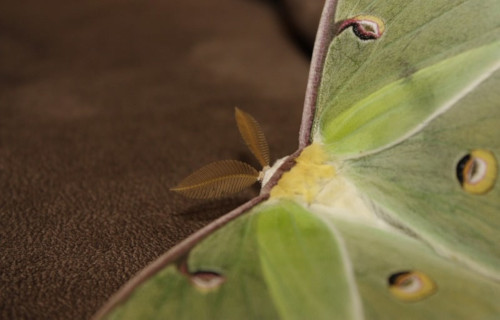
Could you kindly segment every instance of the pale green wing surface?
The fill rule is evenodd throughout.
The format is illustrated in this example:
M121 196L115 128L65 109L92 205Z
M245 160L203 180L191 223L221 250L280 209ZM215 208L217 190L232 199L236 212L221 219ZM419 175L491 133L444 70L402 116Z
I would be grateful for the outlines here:
M498 160L500 156L500 91L500 72L497 72L463 99L453 108L433 121L421 132L400 144L376 154L348 161L342 170L378 208L383 218L411 230L443 255L467 264L492 277L500 280L500 186L497 178ZM462 186L456 173L461 171L460 162L463 157L477 149L486 150L492 153L497 160L481 168L486 173L491 173L490 189L478 194L467 192ZM480 174L480 166L472 170L472 174Z
M284 201L261 204L208 237L191 250L184 263L180 262L166 267L138 286L129 297L118 305L107 315L106 319L303 319L356 319L360 316L359 300L343 255L345 254L331 230L319 219L296 204Z
M262 278L262 273L259 267L258 249L255 236L257 215L248 214L231 222L224 228L214 233L203 241L190 252L183 267L181 261L169 265L135 288L130 296L114 308L104 319L239 319L258 318L269 319L278 317L277 311L273 304L266 285ZM196 284L196 280L202 280L204 275L208 277L212 274L214 282L218 278L222 281L211 290L204 290Z
M421 70L411 76L392 83L365 98L329 122L322 126L325 146L332 154L358 156L364 153L373 152L399 142L418 131L439 114L445 112L468 93L472 91L494 71L500 67L500 41L489 45L471 50Z
M444 0L383 1L361 0L357 1L339 1L335 19L338 28L343 22L357 18L363 20L373 16L381 20L380 24L385 30L379 39L371 40L361 40L348 28L341 31L331 42L325 62L318 95L315 125L315 137L323 142L331 153L338 157L349 157L376 151L388 145L396 143L417 131L432 118L451 107L497 68L499 58L498 41L500 37L500 2L493 0L448 1Z
M495 319L500 313L500 306L497 301L500 294L500 283L488 279L463 266L459 265L452 261L439 256L430 248L420 241L396 232L391 232L373 228L362 224L338 220L334 220L334 226L342 236L352 263L359 292L362 298L364 311L366 319L403 319L407 320L420 319ZM389 277L402 272L419 272L428 277L435 287L416 301L405 301L400 299L389 290ZM425 291L425 285L421 282L415 281L411 283L401 283L402 291L411 292L414 288L413 294L418 294L420 284Z
M271 293L283 319L359 319L362 315L361 306L351 272L350 263L345 257L347 253L332 230L322 221L300 206L290 201L279 201L279 207L273 206L263 210L258 223L258 236L260 255L263 271Z

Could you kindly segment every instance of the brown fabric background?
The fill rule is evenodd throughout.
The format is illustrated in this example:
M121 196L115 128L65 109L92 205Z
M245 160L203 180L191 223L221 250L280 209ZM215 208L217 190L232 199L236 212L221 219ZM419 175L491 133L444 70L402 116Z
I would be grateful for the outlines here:
M239 137L233 118L234 107L238 106L257 117L266 133L275 159L295 151L308 69L308 56L303 51L310 43L318 9L303 22L293 23L297 5L287 6L293 10L282 15L277 9L285 5L253 0L172 1L93 0L77 1L53 0L21 0L0 2L0 319L88 319L121 286L138 271L188 235L256 194L256 188L220 201L189 201L167 190L199 166L215 160L238 159L257 165ZM303 29L294 36L289 25L299 26Z

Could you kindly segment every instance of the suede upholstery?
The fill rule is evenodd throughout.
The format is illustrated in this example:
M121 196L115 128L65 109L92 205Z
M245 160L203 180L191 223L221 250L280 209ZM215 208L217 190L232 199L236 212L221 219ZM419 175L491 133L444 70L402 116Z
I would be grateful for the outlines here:
M302 16L292 11L282 15L278 9L288 6L253 0L172 1L96 0L74 1L52 0L21 0L0 2L0 319L88 319L120 287L138 271L188 235L257 194L257 187L223 200L193 201L170 192L168 188L199 167L214 160L239 159L258 166L239 136L234 120L234 107L238 106L258 119L267 135L273 159L295 152L308 70L308 56L297 43L284 17ZM317 9L299 35L310 44L317 14Z

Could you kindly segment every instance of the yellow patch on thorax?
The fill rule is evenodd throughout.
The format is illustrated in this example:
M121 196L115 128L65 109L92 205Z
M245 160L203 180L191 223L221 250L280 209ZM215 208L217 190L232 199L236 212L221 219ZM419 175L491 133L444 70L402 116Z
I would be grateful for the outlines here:
M319 143L314 143L304 149L300 155L295 160L296 164L291 170L283 174L277 184L271 189L270 198L291 198L306 203L308 207L314 208L314 212L324 215L345 219L355 220L367 224L379 227L386 228L386 223L378 218L370 204L366 202L352 182L342 174L342 162L330 159L327 154Z
M273 187L270 193L270 198L297 197L302 197L306 203L311 203L322 189L326 183L334 177L336 173L334 167L327 163L328 158L326 153L319 144L312 144L302 150L304 151L295 159L296 165L289 171L283 174L277 185Z

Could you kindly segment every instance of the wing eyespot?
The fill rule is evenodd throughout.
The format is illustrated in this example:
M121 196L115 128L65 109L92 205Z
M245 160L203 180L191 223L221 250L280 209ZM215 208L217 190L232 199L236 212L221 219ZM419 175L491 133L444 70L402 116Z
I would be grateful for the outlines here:
M491 151L483 149L475 149L461 158L458 162L456 168L456 175L459 182L464 191L473 194L484 194L491 190L494 186L496 181L498 170L498 164L494 154Z
M193 272L189 271L187 260L188 260L188 255L180 259L177 264L177 269L182 275L186 277L193 286L200 292L205 293L213 291L217 289L224 283L226 279L221 273L213 271L205 270L199 270Z
M209 292L218 289L225 281L225 277L218 273L211 271L199 271L192 273L189 277L190 282L199 290L203 292Z
M403 301L412 302L421 300L433 294L437 288L436 284L425 274L419 271L402 271L390 275L388 279L389 290L393 296Z
M349 27L352 27L354 33L359 39L364 40L374 40L380 38L383 34L385 30L385 25L382 19L375 16L365 15L359 15L352 18L345 20L340 24L338 34L339 34Z

